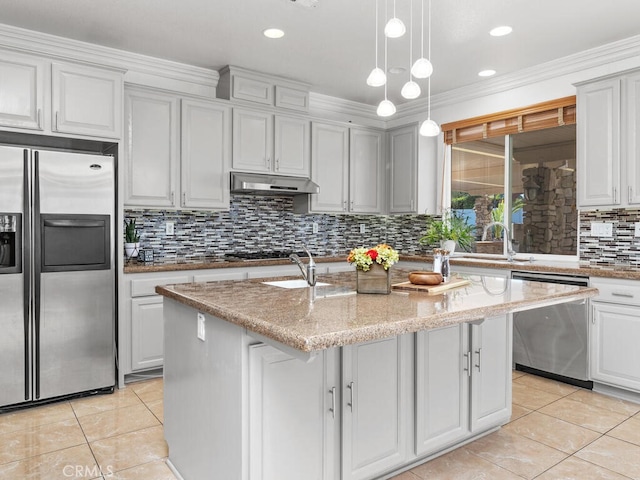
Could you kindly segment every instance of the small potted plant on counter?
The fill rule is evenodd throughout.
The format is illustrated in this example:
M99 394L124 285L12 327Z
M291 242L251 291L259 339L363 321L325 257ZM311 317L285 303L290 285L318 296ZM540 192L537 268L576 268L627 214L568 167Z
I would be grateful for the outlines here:
M448 210L443 213L441 220L432 217L428 217L427 222L427 228L425 234L419 239L419 243L425 245L440 245L441 248L451 253L455 250L456 244L465 251L470 251L474 240L473 234L475 227L468 224L465 218Z
M346 261L355 265L356 269L357 289L357 293L372 293L389 294L391 291L389 268L399 261L399 253L387 244L379 244L374 247L370 248L361 247L351 250Z
M130 221L125 220L125 254L127 258L137 257L139 250L140 246L139 239L139 235L136 226L136 220L134 219L128 220Z

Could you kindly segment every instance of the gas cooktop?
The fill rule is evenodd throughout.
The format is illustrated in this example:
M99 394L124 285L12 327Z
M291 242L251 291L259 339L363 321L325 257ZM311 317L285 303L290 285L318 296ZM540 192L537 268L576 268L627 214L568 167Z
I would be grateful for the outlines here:
M279 259L286 259L292 254L296 254L300 257L307 257L306 253L303 251L293 251L287 250L285 251L276 250L272 251L244 252L238 252L225 254L224 259L230 261L256 260Z

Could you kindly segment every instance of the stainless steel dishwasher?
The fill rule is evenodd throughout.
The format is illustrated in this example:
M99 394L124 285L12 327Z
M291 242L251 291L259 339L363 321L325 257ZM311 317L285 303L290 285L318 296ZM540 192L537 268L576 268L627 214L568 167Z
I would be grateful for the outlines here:
M591 389L594 383L589 380L589 324L587 299L573 302L550 306L514 313L513 358L516 369ZM588 277L513 271L511 277L513 279L581 286L588 286Z

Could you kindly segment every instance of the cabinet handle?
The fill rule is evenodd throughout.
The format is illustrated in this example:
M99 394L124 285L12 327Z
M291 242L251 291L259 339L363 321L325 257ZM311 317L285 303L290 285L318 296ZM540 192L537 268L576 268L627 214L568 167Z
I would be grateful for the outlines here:
M170 197L170 201L172 205L174 202L174 191L172 191Z
M462 371L466 371L469 377L471 376L471 357L470 352L467 352L462 355L465 357L466 361L466 367L462 369L464 370Z
M628 298L634 298L634 294L625 292L612 292L611 294L612 296Z
M55 121L54 130L57 131L58 131L58 111L56 111L55 114Z
M182 206L186 206L186 192L183 192L182 195Z
M596 325L595 324L595 318L596 316L595 305L592 305L591 310L592 324Z
M38 129L42 129L42 111L43 110L39 109L37 111L37 125Z
M265 160L266 166L269 170L271 166L271 159L270 157L266 157Z
M343 211L346 211L347 209L347 201L345 201L347 200L343 201Z
M633 190L631 186L629 186L628 189L628 203L633 203L632 198L632 190Z
M613 187L613 202L614 204L617 203L617 188L615 187Z
M481 347L479 347L475 352L478 356L478 361L476 365L474 366L478 368L478 372L482 371L481 370Z
M354 200L351 200L350 204L350 208L352 212L354 209Z
M331 408L328 410L331 412L332 416L332 418L335 418L335 403L336 387L332 387L330 391L329 389L329 393L331 394Z
M276 158L275 163L275 170L278 171L279 171L279 158Z
M350 396L349 401L347 404L347 406L349 406L352 412L354 408L354 392L353 394L354 387L354 382L350 382L347 386L347 387L350 391Z

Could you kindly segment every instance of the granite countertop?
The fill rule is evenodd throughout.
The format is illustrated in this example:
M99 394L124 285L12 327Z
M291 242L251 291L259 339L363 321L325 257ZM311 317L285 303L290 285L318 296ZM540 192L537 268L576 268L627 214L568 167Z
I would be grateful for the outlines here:
M421 292L393 292L389 295L355 294L355 272L344 273L320 275L317 281L332 284L328 287L286 289L261 283L272 279L181 284L156 287L157 293L204 312L238 325L263 336L304 352L310 352L480 319L515 311L595 296L598 289L537 282L530 282L484 277L479 281L435 295ZM394 268L392 280L393 284L406 281L409 270ZM350 293L324 297L323 293L341 289Z
M474 258L453 255L451 259L452 270L455 274L455 265L475 267L564 274L594 277L604 277L634 280L640 280L640 266L624 265L604 265L590 264L577 261L518 261L511 264L505 260L498 260ZM287 259L251 260L229 261L219 257L204 257L158 260L151 263L143 263L133 259L125 262L124 273L145 273L169 271L193 270L263 266L288 265L292 263ZM432 263L433 259L432 255L401 255L401 261ZM345 262L347 254L341 256L321 257L315 257L316 263Z

